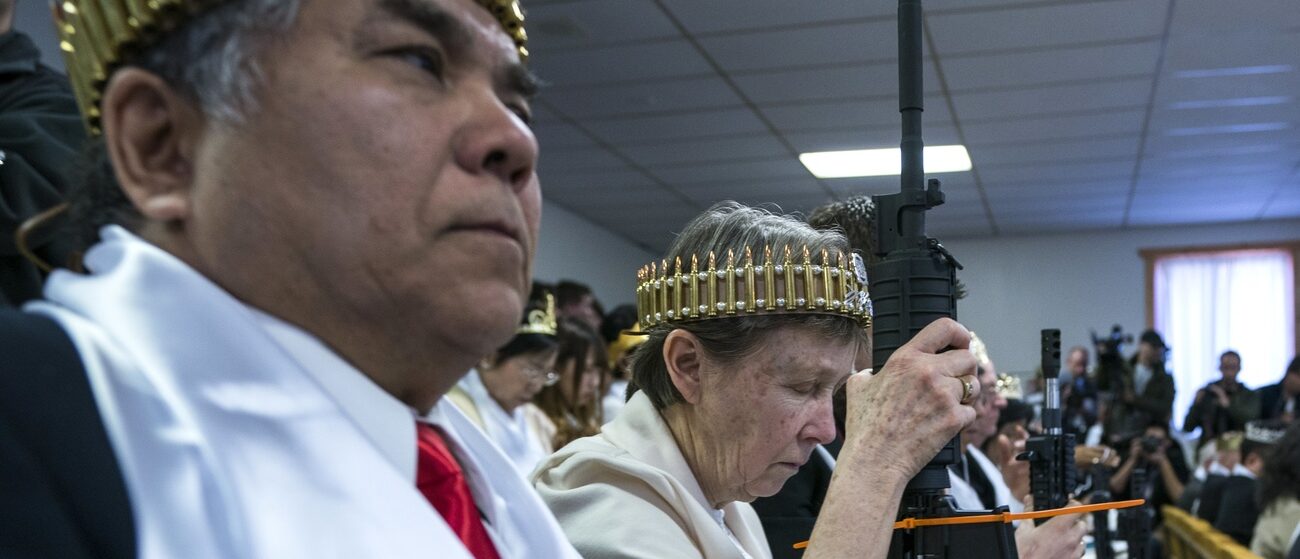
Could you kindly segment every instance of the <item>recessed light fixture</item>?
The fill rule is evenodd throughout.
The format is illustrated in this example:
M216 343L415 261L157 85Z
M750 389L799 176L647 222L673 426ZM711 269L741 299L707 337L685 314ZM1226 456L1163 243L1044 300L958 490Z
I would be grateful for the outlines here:
M802 164L817 178L840 178L899 175L901 171L901 148L884 148L882 149L870 149L803 153L799 157ZM972 165L969 155L965 147L961 145L946 145L924 147L924 164L926 173L941 173L969 171Z
M1285 130L1291 127L1290 122L1267 122L1214 126L1173 128L1166 131L1167 136L1193 136L1200 135L1246 133Z
M1199 109L1262 106L1284 104L1291 101L1293 97L1285 96L1262 96L1260 97L1253 97L1222 99L1196 100L1175 102L1168 105L1172 109Z
M1178 78L1201 78L1269 74L1286 73L1294 70L1294 66L1285 64L1279 65L1267 65L1188 70L1176 71L1173 75Z

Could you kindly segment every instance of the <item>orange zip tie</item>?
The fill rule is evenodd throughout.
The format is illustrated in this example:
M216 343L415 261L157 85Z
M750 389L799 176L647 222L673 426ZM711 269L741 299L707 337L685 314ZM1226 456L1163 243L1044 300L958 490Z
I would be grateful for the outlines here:
M1115 509L1136 507L1145 503L1144 499L1129 500L1067 507L1055 509L1017 513L1008 513L924 519L906 518L894 523L893 528L909 530L921 527L1001 522L1010 523L1014 521L1053 517L1068 514L1080 514ZM794 549L805 549L808 545L808 540L794 544Z

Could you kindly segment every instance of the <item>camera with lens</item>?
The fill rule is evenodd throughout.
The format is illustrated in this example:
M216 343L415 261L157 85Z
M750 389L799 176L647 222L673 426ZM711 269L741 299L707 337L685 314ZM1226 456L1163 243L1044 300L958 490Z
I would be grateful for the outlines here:
M1123 332L1122 328L1118 323L1112 326L1108 336L1104 338L1098 336L1095 331L1091 331L1091 336L1094 346L1098 348L1098 357L1101 359L1112 356L1119 357L1122 345L1126 343L1132 343L1134 339L1132 334L1127 334Z
M1143 436L1140 440L1140 445L1143 452L1149 454L1157 452L1161 447L1163 442L1161 438L1147 435L1149 436Z

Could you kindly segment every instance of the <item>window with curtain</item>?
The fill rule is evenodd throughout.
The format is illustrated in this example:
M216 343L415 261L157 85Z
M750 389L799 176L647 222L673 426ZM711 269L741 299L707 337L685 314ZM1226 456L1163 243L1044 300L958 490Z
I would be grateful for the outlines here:
M1238 380L1253 390L1278 382L1295 351L1296 339L1296 314L1295 251L1290 248L1187 252L1149 256L1152 322L1171 348L1167 363L1177 386L1173 421L1179 427L1199 388L1219 378L1218 356L1231 348L1242 355L1242 368Z

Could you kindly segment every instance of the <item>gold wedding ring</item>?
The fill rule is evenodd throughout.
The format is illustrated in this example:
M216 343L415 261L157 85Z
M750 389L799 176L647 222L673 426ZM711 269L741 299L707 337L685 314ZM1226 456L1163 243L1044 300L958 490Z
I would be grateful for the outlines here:
M969 404L974 394L974 386L971 381L963 379L959 379L962 383L963 390L960 403L964 405Z

